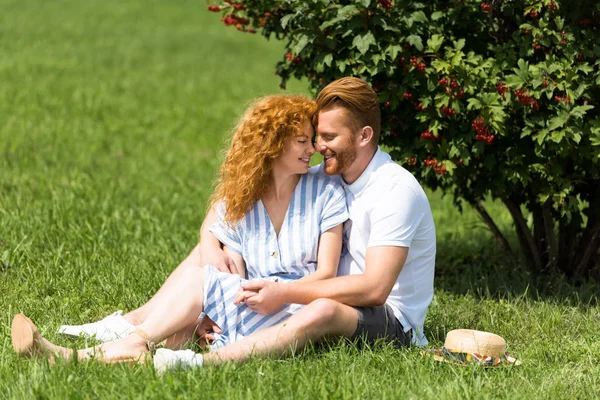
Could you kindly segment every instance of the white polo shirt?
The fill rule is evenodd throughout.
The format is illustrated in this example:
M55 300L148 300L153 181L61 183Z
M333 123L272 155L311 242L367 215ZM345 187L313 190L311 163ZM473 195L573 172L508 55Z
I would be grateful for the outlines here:
M412 174L393 161L389 155L378 148L376 153L366 169L356 181L349 185L340 180L344 186L350 218L344 225L344 247L337 275L364 274L367 248L379 246L400 246L409 248L407 259L397 280L386 302L393 310L395 315L402 324L406 331L412 330L413 344L424 345L428 343L423 333L423 326L428 308L433 296L433 287L436 249L436 238L433 218L428 200L422 188Z

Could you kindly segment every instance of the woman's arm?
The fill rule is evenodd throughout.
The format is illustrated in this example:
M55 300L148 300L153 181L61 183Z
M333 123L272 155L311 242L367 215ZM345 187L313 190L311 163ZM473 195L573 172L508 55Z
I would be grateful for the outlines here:
M246 273L245 262L242 256L227 246L223 246L223 250L233 263L234 264L231 269L231 273L237 273L242 278L246 279Z
M211 207L206 216L202 224L200 232L200 241L199 245L200 255L200 265L212 265L220 271L230 273L236 273L236 268L233 264L230 255L224 251L220 242L209 229L217 220L217 214L215 208Z
M343 224L340 224L322 233L319 239L317 259L317 270L313 273L306 276L298 280L298 282L312 282L320 280L332 278L336 276L341 253L342 245Z

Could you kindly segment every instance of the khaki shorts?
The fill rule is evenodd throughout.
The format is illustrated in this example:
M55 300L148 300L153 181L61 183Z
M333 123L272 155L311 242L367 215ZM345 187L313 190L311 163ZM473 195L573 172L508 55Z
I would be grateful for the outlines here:
M356 339L360 338L371 344L378 339L384 339L390 341L399 346L408 346L411 342L411 331L405 332L402 325L395 316L390 306L386 304L382 306L372 307L354 307L358 313L358 325L356 330L350 339Z

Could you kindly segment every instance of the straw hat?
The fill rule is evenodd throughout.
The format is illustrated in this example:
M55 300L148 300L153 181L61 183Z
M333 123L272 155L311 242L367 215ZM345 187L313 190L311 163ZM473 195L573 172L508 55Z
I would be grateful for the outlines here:
M474 330L462 329L457 329L447 333L443 349L434 349L428 350L433 354L434 360L457 363L463 365L467 365L473 363L489 367L507 364L519 365L520 362L508 354L506 348L506 341L498 335L492 333Z

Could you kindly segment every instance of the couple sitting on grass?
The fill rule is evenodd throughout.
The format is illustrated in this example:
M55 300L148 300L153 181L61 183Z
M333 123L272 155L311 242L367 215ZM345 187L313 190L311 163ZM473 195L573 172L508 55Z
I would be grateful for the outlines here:
M124 315L116 313L98 322L79 326L61 326L59 333L93 335L105 343L77 351L57 346L42 337L33 323L21 313L14 317L11 336L15 351L21 355L81 360L93 358L107 362L136 361L149 357L157 343L165 344L153 353L156 370L219 364L228 361L242 362L252 356L284 356L304 347L308 342L330 337L364 338L368 343L382 337L399 345L427 344L422 328L433 293L434 265L436 243L434 223L426 195L414 177L379 149L380 113L377 95L366 82L356 78L342 78L322 89L315 102L300 96L272 95L259 100L245 113L234 133L209 212L202 226L200 243L173 272L156 294L145 305ZM196 335L207 339L212 351L200 354L180 349ZM309 168L309 160L316 150L325 157L321 166Z

